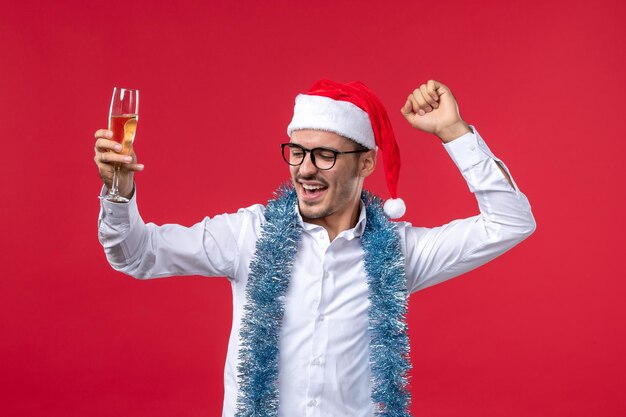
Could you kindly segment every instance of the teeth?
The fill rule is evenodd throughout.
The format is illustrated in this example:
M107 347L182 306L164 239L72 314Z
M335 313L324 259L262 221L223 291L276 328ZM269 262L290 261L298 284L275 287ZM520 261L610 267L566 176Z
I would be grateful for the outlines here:
M303 188L307 190L316 190L321 189L326 187L319 185L315 186L306 184L302 184Z

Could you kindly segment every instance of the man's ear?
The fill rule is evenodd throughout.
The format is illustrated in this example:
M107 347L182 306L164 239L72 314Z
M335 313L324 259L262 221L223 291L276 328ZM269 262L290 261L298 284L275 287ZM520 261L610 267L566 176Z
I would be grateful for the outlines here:
M374 171L376 166L377 154L376 150L370 150L361 154L359 162L359 166L360 170L359 175L364 178L368 177Z

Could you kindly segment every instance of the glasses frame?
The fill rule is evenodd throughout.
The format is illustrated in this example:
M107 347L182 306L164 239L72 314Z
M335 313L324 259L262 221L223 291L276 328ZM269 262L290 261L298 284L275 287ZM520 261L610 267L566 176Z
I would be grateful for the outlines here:
M313 164L317 169L322 170L328 170L332 169L335 165L337 160L338 155L350 154L366 152L370 151L370 149L361 149L349 151L338 151L333 149L322 147L317 147L312 149L308 149L298 144L292 143L281 143L281 152L283 159L288 165L293 166L299 166L303 163L306 158L307 151L310 154L311 160ZM315 157L315 151L320 151L331 152L334 157L332 165L328 168L321 168L316 164ZM300 149L303 151L303 155L301 161L296 164L291 163L285 156L285 147L295 147Z

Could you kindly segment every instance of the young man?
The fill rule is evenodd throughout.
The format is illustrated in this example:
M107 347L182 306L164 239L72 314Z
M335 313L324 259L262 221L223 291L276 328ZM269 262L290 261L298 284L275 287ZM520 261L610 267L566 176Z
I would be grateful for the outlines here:
M461 119L455 99L446 86L432 79L412 92L400 111L414 128L438 135L477 199L481 214L432 229L412 227L409 223L389 221L405 212L396 190L399 167L398 151L386 111L378 99L361 83L340 84L321 79L305 94L298 95L289 129L290 142L282 145L284 161L289 165L293 187L283 187L267 205L253 205L236 213L207 218L192 227L145 224L138 213L132 173L144 167L119 154L108 130L97 130L95 160L106 187L111 185L112 163L123 163L119 191L131 200L128 204L103 201L99 222L99 237L112 267L140 279L178 275L228 276L232 284L234 313L226 365L223 416L409 416L405 376L410 366L405 318L408 294L467 272L505 252L531 234L536 226L528 203L501 162L490 151L477 132ZM363 182L375 169L377 151L382 152L388 187L393 198L385 203L363 191Z

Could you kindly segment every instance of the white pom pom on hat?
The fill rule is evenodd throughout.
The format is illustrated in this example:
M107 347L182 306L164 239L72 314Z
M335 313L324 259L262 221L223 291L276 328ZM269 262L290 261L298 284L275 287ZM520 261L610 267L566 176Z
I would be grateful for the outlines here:
M395 199L392 198L385 201L383 208L385 213L391 218L396 219L401 217L406 213L406 208L405 204L403 200L399 198Z
M379 98L374 95L363 83L357 81L344 84L334 82L325 78L316 82L307 93L298 95L296 99L293 118L287 129L289 137L294 130L309 129L326 130L348 138L370 149L378 149L382 152L385 176L388 189L392 198L386 201L384 205L384 212L391 218L396 219L402 217L406 210L405 203L397 196L397 188L400 166L400 156L394 133L387 113Z

